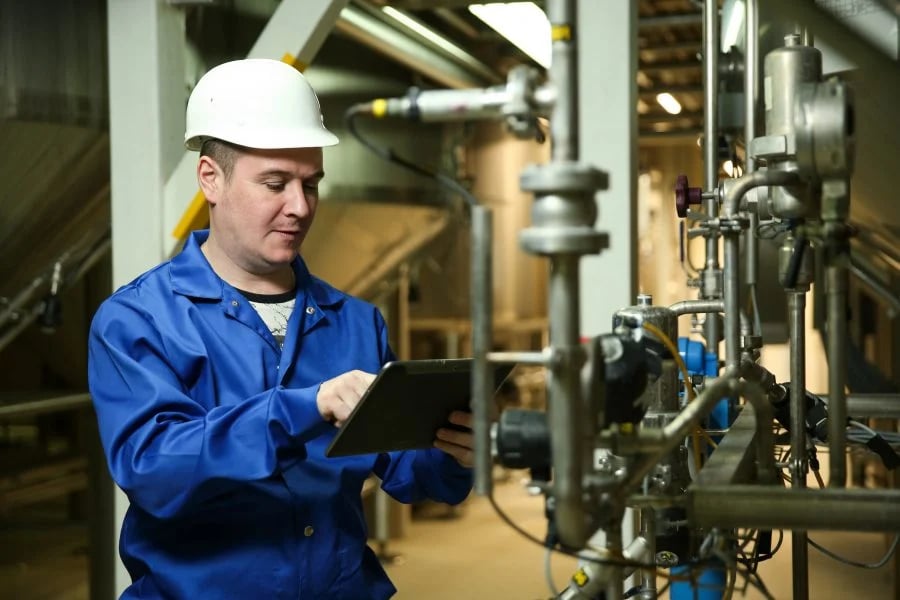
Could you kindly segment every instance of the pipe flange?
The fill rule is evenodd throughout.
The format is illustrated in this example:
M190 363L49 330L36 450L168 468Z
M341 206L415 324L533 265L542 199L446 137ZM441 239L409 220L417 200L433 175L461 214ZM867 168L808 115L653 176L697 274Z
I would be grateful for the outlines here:
M592 201L594 192L598 190L604 190L608 188L608 174L592 166L582 163L562 161L549 163L542 165L533 165L524 170L520 178L520 188L524 191L533 193L537 195L546 194L583 194Z
M532 254L548 256L560 254L574 254L578 255L595 254L609 247L609 235L586 226L577 226L573 227L530 227L520 232L519 241L524 250Z

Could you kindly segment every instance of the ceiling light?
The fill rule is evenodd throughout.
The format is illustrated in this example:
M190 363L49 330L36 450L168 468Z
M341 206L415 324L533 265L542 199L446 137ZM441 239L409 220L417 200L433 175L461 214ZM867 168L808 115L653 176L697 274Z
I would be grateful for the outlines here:
M669 113L675 115L679 114L682 110L682 106L672 94L665 92L666 93L661 93L656 96L657 102Z
M419 21L400 11L390 6L383 6L382 11L388 16L437 46L443 49L452 51L457 49L454 45Z
M533 2L509 2L507 3L473 4L468 7L470 12L504 37L543 67L550 68L552 50L550 22L544 11Z

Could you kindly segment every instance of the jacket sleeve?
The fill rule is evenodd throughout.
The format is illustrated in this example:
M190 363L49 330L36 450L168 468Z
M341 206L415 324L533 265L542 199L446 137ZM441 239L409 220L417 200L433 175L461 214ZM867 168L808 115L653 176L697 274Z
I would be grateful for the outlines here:
M450 504L458 504L468 496L473 484L472 470L462 466L451 456L436 448L396 452L381 454L375 462L374 473L382 479L382 489L398 501L408 503L429 499ZM382 360L383 364L397 358L388 345L386 327L382 317L378 314Z
M401 502L410 503L428 499L451 504L458 504L466 498L471 490L473 482L472 470L462 466L451 456L436 448L420 450L398 452L380 455L376 462L375 472L382 480L382 488L395 499Z
M232 406L218 406L209 410L190 397L164 351L164 345L150 315L114 299L107 301L94 318L89 338L89 386L98 420L101 439L112 477L135 505L159 518L169 518L191 513L209 499L233 489L237 483L265 479L278 472L279 452L290 449L294 456L305 456L303 445L331 426L321 418L315 401L319 385L301 389L273 388Z

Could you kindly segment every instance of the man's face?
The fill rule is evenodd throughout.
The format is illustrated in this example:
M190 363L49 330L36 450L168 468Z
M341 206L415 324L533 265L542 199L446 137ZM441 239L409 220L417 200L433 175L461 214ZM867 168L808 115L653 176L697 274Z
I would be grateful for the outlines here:
M212 207L210 214L211 234L233 263L249 273L258 274L271 273L288 264L294 259L313 222L318 202L318 185L324 175L322 151L319 147L298 149L264 150L246 149L236 158L230 180L226 181L220 170L215 189L210 191L204 190Z

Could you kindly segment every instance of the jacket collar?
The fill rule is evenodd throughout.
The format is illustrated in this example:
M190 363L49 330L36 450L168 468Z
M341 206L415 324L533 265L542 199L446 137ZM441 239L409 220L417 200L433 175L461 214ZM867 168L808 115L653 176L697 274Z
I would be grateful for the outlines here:
M218 276L212 268L200 248L209 236L209 230L199 230L191 233L181 252L172 259L170 274L173 292L189 297L210 300L222 300L227 283ZM346 297L343 293L311 275L303 259L298 255L292 262L298 294L305 292L321 307L336 305Z

